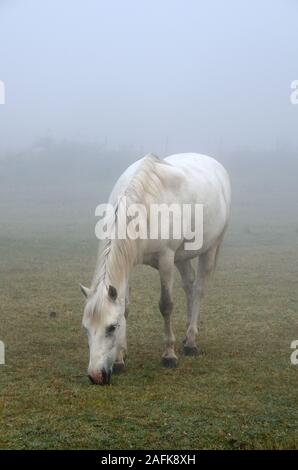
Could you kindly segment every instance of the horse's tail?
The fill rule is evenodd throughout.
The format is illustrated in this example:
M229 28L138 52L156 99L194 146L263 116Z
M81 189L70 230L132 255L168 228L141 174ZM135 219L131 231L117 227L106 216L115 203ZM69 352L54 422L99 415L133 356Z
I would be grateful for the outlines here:
M219 255L220 249L224 234L224 231L216 243L216 244L212 246L209 250L201 255L200 254L199 261L199 268L201 273L206 279L213 276L215 272L217 266Z

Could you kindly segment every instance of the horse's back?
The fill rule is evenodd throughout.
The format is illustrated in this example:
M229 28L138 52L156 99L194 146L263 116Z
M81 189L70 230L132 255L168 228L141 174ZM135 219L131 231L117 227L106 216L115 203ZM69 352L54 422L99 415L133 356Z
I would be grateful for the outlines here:
M172 154L159 162L169 163L166 165L165 172L171 173L169 166L172 167L172 173L175 168L185 173L185 178L189 178L197 181L200 180L216 180L220 179L222 183L226 186L227 192L230 192L230 185L228 173L225 169L216 159L202 154L192 153L183 153L179 154ZM146 158L157 158L153 154L149 154L144 157L136 161L125 170L118 179L111 193L110 199L113 199L123 193L128 186L131 180ZM230 197L230 194L226 195Z
M203 250L208 249L224 231L228 223L230 212L231 191L229 177L225 169L218 161L211 157L205 155L193 153L185 153L171 155L162 160L150 154L135 162L127 168L118 180L112 191L110 198L110 202L114 203L120 195L124 193L139 170L150 159L156 163L156 170L163 182L163 187L161 193L157 195L155 203L203 204L204 210L204 243ZM145 193L141 195L142 198L146 199Z
M174 154L168 157L166 157L164 161L168 162L171 165L184 171L188 175L197 180L200 179L208 179L209 181L213 180L215 183L219 180L225 185L227 190L230 190L230 183L229 176L222 164L215 159L211 157L202 154L192 153L184 153L180 154Z
M204 215L203 229L204 235L204 243L202 249L204 251L214 244L222 235L228 224L230 215L231 193L231 189L229 176L226 170L218 161L211 157L205 155L193 153L173 154L164 160L175 168L180 175L179 179L183 182L180 188L181 197L184 203L192 202L203 205Z

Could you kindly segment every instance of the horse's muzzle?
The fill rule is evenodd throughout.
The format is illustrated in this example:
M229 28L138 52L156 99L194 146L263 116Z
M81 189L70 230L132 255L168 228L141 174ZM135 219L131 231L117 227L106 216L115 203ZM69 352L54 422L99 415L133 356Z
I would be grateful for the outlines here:
M88 374L88 376L92 384L99 385L106 385L110 384L111 376L111 372L107 372L104 368L102 371L96 371Z

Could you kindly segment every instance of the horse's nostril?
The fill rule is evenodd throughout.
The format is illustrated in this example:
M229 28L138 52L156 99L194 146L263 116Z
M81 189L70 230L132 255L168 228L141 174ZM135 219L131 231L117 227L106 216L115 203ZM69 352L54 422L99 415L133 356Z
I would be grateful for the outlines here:
M92 384L101 385L110 384L111 372L107 372L106 370L102 370L101 372L97 372L90 374L88 374L88 376Z
M88 376L88 377L92 384L96 384L95 380L94 380L93 376L89 375Z
M103 374L101 372L97 371L91 373L89 373L88 376L92 384L98 385L102 385L103 383Z

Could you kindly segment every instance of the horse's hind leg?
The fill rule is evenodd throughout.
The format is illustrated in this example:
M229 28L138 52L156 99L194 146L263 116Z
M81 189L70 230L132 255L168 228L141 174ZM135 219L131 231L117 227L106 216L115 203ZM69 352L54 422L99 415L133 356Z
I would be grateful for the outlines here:
M183 351L185 355L198 355L199 351L196 345L197 325L198 313L199 309L198 300L199 295L198 292L199 287L198 286L197 276L192 266L191 260L187 260L180 262L176 263L177 268L181 276L182 281L182 285L186 295L187 305L187 321L186 325L187 331L186 337L183 342Z
M188 319L186 337L183 346L183 351L185 355L197 355L199 351L196 345L196 339L198 332L198 323L200 304L204 294L204 289L206 280L215 267L216 256L219 244L217 244L211 248L206 252L198 257L197 272L194 282L190 283L188 278L188 289L185 290L188 297ZM181 268L177 266L184 280L186 275L184 273L184 279L181 272Z
M159 305L160 311L164 318L165 332L165 350L162 356L162 364L166 367L177 367L177 357L174 350L175 338L172 327L171 317L173 309L173 303L172 296L174 276L174 253L170 250L168 250L159 257L159 269L161 284L161 295Z
M176 266L180 274L182 281L182 285L185 292L187 304L187 321L186 326L188 329L192 314L194 295L194 289L196 278L196 274L191 262L191 260L185 260L187 261L177 262Z

